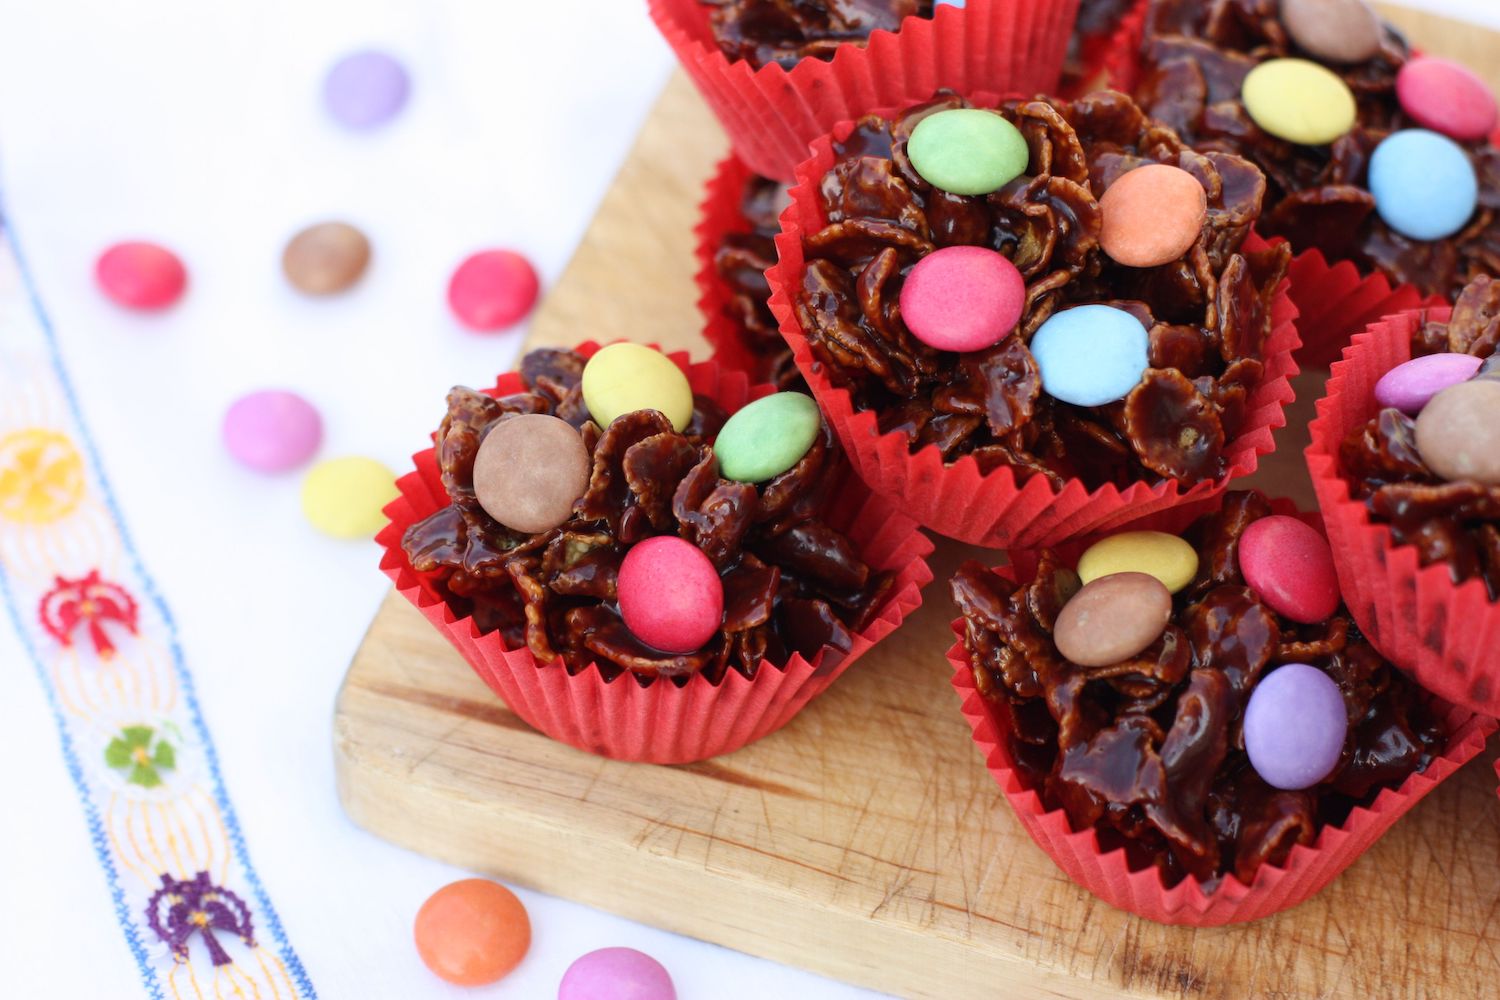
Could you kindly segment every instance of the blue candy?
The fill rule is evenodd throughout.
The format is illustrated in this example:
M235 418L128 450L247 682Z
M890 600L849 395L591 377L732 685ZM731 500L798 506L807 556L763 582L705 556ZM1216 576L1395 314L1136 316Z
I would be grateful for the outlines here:
M1099 406L1121 399L1137 385L1148 366L1148 332L1137 318L1125 310L1103 305L1086 305L1059 312L1048 319L1036 332L1029 347L1040 369L1043 389L1054 398L1080 406Z
M1466 152L1450 138L1428 130L1412 129L1395 132L1379 144L1370 160L1368 181L1379 215L1393 230L1414 240L1430 241L1446 238L1464 228L1478 205L1478 184L1474 168Z
M961 9L965 8L966 0L936 0L935 7L946 6L950 6Z

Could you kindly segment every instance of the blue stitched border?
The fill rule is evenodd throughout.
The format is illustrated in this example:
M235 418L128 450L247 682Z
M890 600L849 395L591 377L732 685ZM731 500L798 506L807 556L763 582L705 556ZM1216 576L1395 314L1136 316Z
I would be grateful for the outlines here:
M269 930L278 947L278 953L302 996L314 1000L318 996L299 958L287 938L279 918L249 856L247 845L226 789L214 743L201 713L191 675L186 666L175 621L156 583L146 571L104 471L103 463L85 422L73 384L68 375L50 316L43 304L7 209L0 197L0 235L11 248L23 286L45 339L54 373L60 385L89 462L132 569L167 629L175 672L208 765L215 798L229 836L231 848L256 901L256 918ZM155 970L148 962L137 925L127 908L112 855L107 848L99 812L88 794L82 768L42 662L17 609L4 567L0 562L0 594L4 599L11 619L41 679L59 732L64 757L82 803L97 855L106 874L118 918L153 1000L164 997Z

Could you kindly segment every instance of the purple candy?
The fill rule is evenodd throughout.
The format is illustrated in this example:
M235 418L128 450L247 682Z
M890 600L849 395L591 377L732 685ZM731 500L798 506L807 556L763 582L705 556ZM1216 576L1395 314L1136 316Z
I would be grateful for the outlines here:
M384 52L364 51L345 56L332 67L324 83L324 99L330 113L343 124L351 128L362 129L377 126L390 119L403 107L409 93L409 78L401 64Z
M1383 408L1392 407L1414 417L1440 390L1471 379L1480 368L1481 359L1470 355L1453 353L1439 353L1412 359L1390 370L1375 385L1376 402Z
M321 444L322 424L318 411L298 394L284 391L268 390L248 394L235 401L226 413L222 430L225 444L232 456L242 464L257 471L269 473L283 472L300 466L311 458Z
M1327 777L1338 764L1348 729L1347 710L1338 685L1324 672L1306 664L1286 664L1261 677L1252 692L1243 720L1244 743L1253 767L1267 784L1282 790L1297 790L1313 786Z
M593 951L577 959L564 974L558 990L558 1000L676 1000L676 993L670 976L663 966L650 956L630 948L613 947Z

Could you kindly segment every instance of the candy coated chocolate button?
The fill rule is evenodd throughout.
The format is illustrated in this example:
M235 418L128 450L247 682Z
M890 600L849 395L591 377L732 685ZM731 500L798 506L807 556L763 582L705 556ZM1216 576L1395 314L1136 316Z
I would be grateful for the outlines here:
M473 473L474 490L481 506L495 521L525 535L543 532L561 524L570 517L574 503L588 488L592 462L580 434L566 422L548 414L525 414L504 419L493 426L483 440L475 458Z
M1130 267L1154 267L1177 260L1187 253L1198 239L1207 217L1207 194L1199 181L1184 169L1165 164L1151 164L1136 168L1119 177L1105 192L1099 203L1102 215L1101 246L1115 261Z
M387 522L382 509L398 495L394 474L380 462L368 458L352 456L322 461L313 467L302 482L301 499L304 515L316 530L332 537L349 539L371 537Z
M1487 486L1500 486L1500 381L1484 378L1461 383L1442 390L1423 409L1416 422L1416 445L1423 460L1434 473L1449 481L1468 480Z
M807 452L821 431L821 415L815 402L806 394L795 392L779 392L754 401L733 414L724 425L714 443L722 478L745 483L756 483L768 480L792 468Z
M1148 332L1136 317L1118 308L1095 304L1077 307L1054 314L1037 330L1029 346L1040 370L1044 390L1055 398L1081 406L1099 406L1123 398L1139 382L1148 365Z
M632 343L617 343L601 349L586 364L582 378L582 392L591 416L602 427L606 427L620 415L644 409L655 409L664 414L678 431L684 430L691 422L693 411L693 394L686 376L670 359L656 350Z
M959 352L980 351L1002 341L1014 328L1021 316L1026 296L1025 281L1017 268L1004 255L983 247L953 246L940 249L921 259L910 271L900 293L901 316L914 336L934 349Z
M1295 517L1273 515L1254 521L1242 534L1238 548L1239 568L1247 584L1265 604L1278 614L1300 623L1314 623L1326 620L1337 610L1341 598L1332 554L1328 543L1318 530Z
M628 629L645 644L667 653L688 653L698 650L718 632L723 619L723 586L716 570L702 550L677 536L657 536L635 544L625 556L618 573L617 590L620 613Z
M322 439L322 423L318 411L304 398L292 392L268 390L249 394L236 400L226 412L222 429L225 444L232 456L243 465L261 472L274 473L292 469L309 460L316 451Z
M1242 99L1248 113L1259 127L1273 136L1304 145L1326 145L1348 132L1356 121L1356 103L1348 84L1324 66L1304 59L1280 58L1260 63L1245 77L1242 90Z
M182 295L186 282L186 271L180 259L171 251L157 244L141 241L131 241L112 245L100 256L96 264L96 279L102 290L112 301L128 308L147 310L163 308L173 303Z
M1107 666L1125 661L1150 647L1161 635L1169 621L1172 610L1172 598L1166 587L1154 576L1138 572L1124 572L1098 578L1086 584L1071 598L1058 615L1054 630L1054 640L1059 652L1068 660L1080 666Z
M1415 358L1392 369L1379 379L1374 390L1377 403L1382 407L1393 407L1411 416L1417 415L1438 392L1450 386L1470 379L1477 373L1482 361L1475 356L1455 353L1439 353Z
M1281 0L1280 13L1287 32L1298 47L1320 60L1347 64L1367 61L1379 53L1382 42L1382 29L1379 17L1364 0Z
M564 974L558 990L558 1000L676 1000L676 993L671 977L663 966L650 956L630 948L612 947L591 952L576 960Z
M531 944L531 925L524 905L508 888L487 880L475 878L455 882L435 892L420 908L414 923L414 940L421 959L433 973L446 981L461 986L482 986L498 981L515 968L525 956Z
M283 253L282 264L285 275L293 286L306 294L327 295L344 291L357 282L364 272L370 259L370 244L364 234L354 227L342 222L326 222L313 225L296 234L288 243Z
M533 308L539 293L539 280L530 262L520 254L507 250L488 250L471 255L457 268L450 280L448 298L451 309L461 322L473 330L485 332L507 328L521 321Z
M1465 66L1435 57L1418 57L1407 62L1397 74L1396 93L1404 111L1421 126L1461 141L1483 140L1495 129L1497 122L1497 106L1495 97L1486 84Z
M935 188L961 195L982 195L994 192L1025 172L1029 161L1029 147L1018 129L998 113L981 109L951 109L931 114L919 122L908 140L907 154L918 174Z
M1338 686L1325 672L1306 664L1288 663L1262 676L1252 691L1245 713L1243 728L1246 751L1257 774L1270 786L1285 790L1298 790L1314 786L1329 776L1340 760L1348 729L1347 708Z
M324 99L330 115L349 128L364 129L380 125L396 115L406 103L410 85L406 70L392 57L376 50L353 53L342 58L331 69L324 83Z
M1113 535L1093 544L1080 558L1077 569L1080 579L1086 584L1103 577L1124 572L1144 573L1156 578L1173 594L1190 584L1197 571L1198 559L1195 549L1181 537L1157 531L1133 531Z
M1369 162L1368 183L1380 216L1392 229L1414 240L1431 241L1453 236L1467 224L1478 204L1478 183L1473 164L1464 150L1449 138L1428 130L1416 129L1395 132L1379 143Z

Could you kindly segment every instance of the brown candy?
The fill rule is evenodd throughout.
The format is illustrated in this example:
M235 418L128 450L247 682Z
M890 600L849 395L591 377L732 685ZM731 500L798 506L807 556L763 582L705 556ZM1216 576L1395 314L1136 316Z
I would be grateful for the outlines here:
M1165 586L1152 575L1126 571L1099 578L1085 585L1063 608L1057 617L1053 638L1058 650L1070 662L1087 667L1101 667L1123 662L1147 649L1162 635L1172 613L1172 598Z
M328 295L345 291L357 282L367 267L371 253L370 243L361 231L343 222L326 222L313 225L296 234L288 243L283 254L283 269L290 283L299 290L309 295Z
M1500 486L1500 383L1491 379L1479 379L1453 385L1437 394L1422 410L1416 421L1415 440L1422 459L1433 472L1449 481L1471 481L1486 486Z
M1347 64L1367 61L1378 54L1382 44L1382 30L1379 17L1364 0L1281 0L1281 14L1286 30L1294 42L1309 54L1321 60Z
M580 434L562 419L546 414L535 413L516 416L495 424L481 443L474 463L473 480L477 500L487 513L502 525L523 533L544 532L567 521L575 503L587 490L592 462Z

